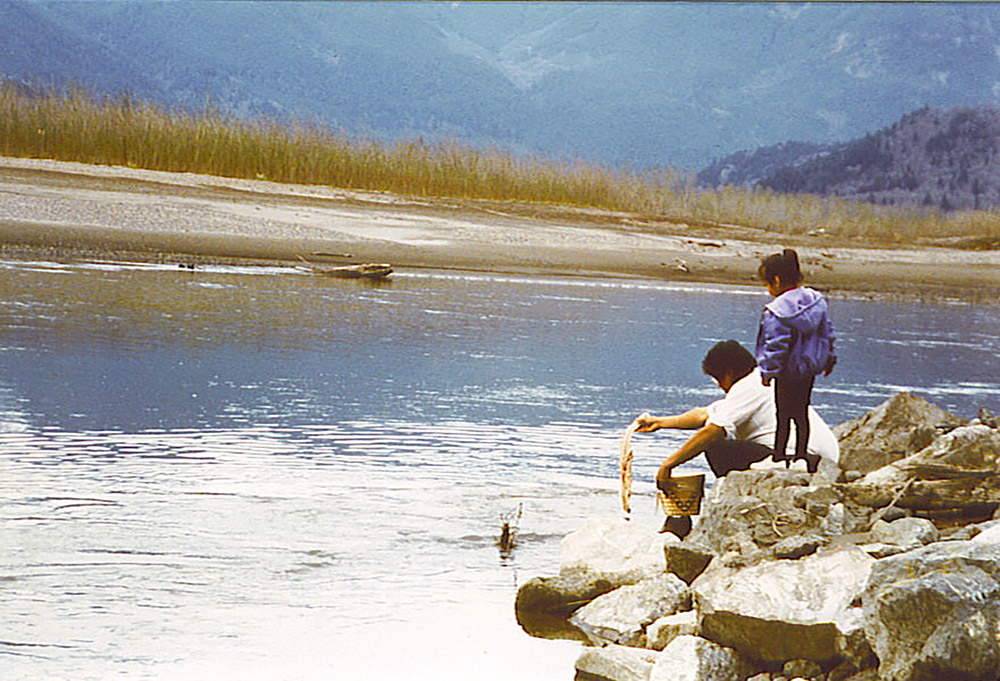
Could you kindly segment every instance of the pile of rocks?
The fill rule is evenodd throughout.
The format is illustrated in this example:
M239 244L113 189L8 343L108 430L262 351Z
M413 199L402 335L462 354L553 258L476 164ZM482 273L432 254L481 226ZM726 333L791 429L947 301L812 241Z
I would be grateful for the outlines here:
M816 474L783 470L733 472L710 489L694 531L683 541L631 521L594 519L562 541L559 575L531 579L518 590L517 618L530 634L575 636L586 643L576 663L578 678L617 681L774 681L801 679L828 681L1000 680L1000 519L993 518L1000 503L1000 430L987 410L969 424L911 395L902 392L864 417L837 427L845 470L822 469Z

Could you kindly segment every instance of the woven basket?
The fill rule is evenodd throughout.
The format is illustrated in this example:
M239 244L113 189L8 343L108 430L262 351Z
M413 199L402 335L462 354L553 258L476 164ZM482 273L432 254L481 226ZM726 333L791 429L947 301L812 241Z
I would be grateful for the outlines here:
M700 506L704 491L705 474L683 476L672 476L667 483L667 487L662 496L661 500L665 513L670 516L691 516L700 514Z

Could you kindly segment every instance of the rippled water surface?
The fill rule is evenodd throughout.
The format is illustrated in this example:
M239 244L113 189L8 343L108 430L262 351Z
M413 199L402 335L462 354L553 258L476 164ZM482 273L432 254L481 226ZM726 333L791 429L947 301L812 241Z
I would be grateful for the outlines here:
M701 356L716 339L735 338L752 347L760 307L768 300L763 290L647 283L404 273L381 285L318 278L280 269L204 269L193 272L162 267L0 262L0 635L0 676L5 679L382 679L572 679L578 644L531 639L513 621L516 586L533 576L557 571L559 539L591 516L617 516L617 442L622 429L639 411L680 412L722 395L700 372ZM815 404L832 425L860 414L903 388L970 418L982 404L1000 412L1000 313L991 307L834 299L832 313L841 336L839 369L816 388ZM682 433L647 435L636 443L637 520L657 525L650 482L663 452L683 441ZM518 544L509 556L495 546L502 519L519 511Z

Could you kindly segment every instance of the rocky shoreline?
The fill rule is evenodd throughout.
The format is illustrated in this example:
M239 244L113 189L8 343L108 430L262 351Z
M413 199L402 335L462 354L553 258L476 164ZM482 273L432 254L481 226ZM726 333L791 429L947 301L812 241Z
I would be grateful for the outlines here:
M936 681L997 681L1000 673L1000 428L987 409L967 422L907 393L900 393L868 414L835 428L842 449L841 468L831 464L813 475L784 469L735 472L717 481L707 495L692 533L683 541L635 522L596 518L562 540L558 575L533 578L519 588L515 606L519 624L532 635L571 638L585 642L576 663L577 679L617 681Z

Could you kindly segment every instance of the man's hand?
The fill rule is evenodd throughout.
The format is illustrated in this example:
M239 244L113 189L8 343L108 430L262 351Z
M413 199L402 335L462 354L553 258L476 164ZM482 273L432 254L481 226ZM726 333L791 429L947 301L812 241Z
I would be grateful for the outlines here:
M663 427L658 418L651 416L647 413L644 413L636 419L637 424L636 432L645 433L653 432Z

